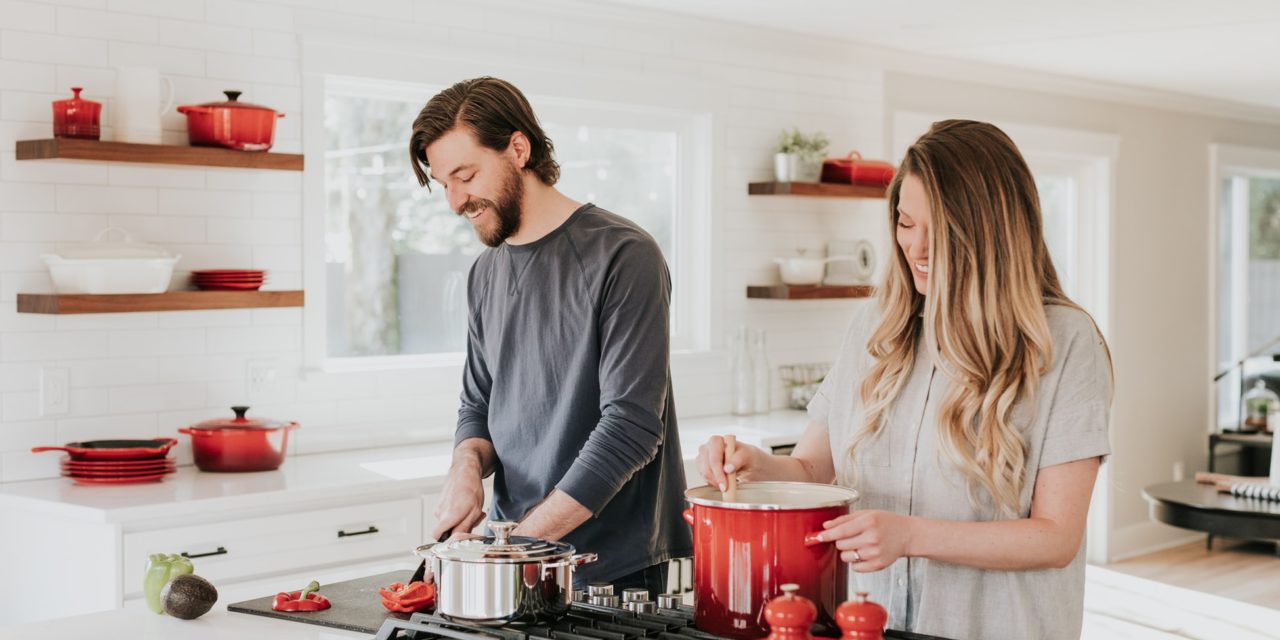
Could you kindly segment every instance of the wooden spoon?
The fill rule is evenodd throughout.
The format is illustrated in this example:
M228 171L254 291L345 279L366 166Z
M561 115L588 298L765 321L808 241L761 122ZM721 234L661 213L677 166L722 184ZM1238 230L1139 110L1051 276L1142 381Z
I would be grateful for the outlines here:
M724 497L727 502L737 502L736 492L737 490L737 474L736 472L728 474L726 483L727 489L724 494ZM724 457L727 462L733 456L736 449L736 436L730 435L724 436L725 446L725 452Z

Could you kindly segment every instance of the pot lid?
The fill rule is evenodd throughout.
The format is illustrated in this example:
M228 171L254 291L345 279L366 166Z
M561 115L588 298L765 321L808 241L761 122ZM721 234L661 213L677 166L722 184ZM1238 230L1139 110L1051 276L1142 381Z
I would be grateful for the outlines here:
M135 241L127 231L118 227L107 227L100 232L92 242L69 245L52 253L64 259L165 259L174 257L168 251L155 245ZM115 231L122 239L112 240L107 236Z
M686 500L693 504L727 509L750 510L796 510L846 506L858 499L859 493L855 490L834 485L800 482L744 482L737 485L736 502L726 501L718 487L707 485L690 489L685 492Z
M780 590L784 593L764 605L764 616L772 630L778 630L786 628L797 630L808 631L818 615L816 607L812 601L798 594L800 589L799 584L790 583L781 585Z
M249 406L232 406L232 410L235 414L235 418L220 418L207 420L191 426L190 429L207 430L213 430L233 428L240 429L277 429L290 426L296 423L265 418L247 418L245 414L249 411Z
M215 107L239 109L258 110L269 111L274 113L276 111L268 107L239 101L238 99L243 92L236 90L224 90L223 93L229 98L225 101L205 103L198 105L204 107Z
M496 535L485 537L451 541L420 547L419 551L428 552L438 558L471 562L504 563L519 563L527 561L550 561L568 558L575 553L574 546L565 543L524 536L511 536L511 532L516 528L517 523L491 521L488 526Z

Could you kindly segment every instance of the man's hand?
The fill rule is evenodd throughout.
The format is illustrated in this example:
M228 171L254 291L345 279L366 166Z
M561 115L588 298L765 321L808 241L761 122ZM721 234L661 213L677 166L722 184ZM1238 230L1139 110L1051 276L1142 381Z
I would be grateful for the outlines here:
M435 510L437 521L431 532L432 539L438 539L447 532L468 533L485 518L484 507L484 494L481 465L472 457L455 454L455 458L442 492L442 497Z

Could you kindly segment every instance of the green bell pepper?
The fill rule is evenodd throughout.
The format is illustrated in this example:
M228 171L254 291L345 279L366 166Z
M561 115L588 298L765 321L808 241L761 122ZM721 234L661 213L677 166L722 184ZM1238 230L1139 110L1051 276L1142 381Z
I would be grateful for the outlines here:
M163 614L163 608L160 595L163 588L172 578L181 575L193 573L193 566L190 560L182 555L172 554L153 554L149 556L144 578L143 592L148 607L157 614Z

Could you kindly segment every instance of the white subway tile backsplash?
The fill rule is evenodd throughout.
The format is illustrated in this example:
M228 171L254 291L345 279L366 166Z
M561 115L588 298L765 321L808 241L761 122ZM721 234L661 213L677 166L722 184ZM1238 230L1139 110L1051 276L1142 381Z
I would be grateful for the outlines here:
M231 268L250 268L254 266L252 255L252 248L248 246L166 243L166 249L182 256L176 266L178 270L187 272L202 269Z
M82 64L87 60L106 60L108 48L107 40L55 35L29 32L4 30L0 37L0 57L9 60L75 65Z
M0 421L9 422L32 420L40 418L39 395L37 391L20 391L0 394Z
M110 412L115 413L132 413L148 411L162 411L205 407L206 392L205 383L179 383L173 384L130 386L110 389Z
M51 92L55 90L55 85L52 71L54 67L48 64L7 60L0 60L0 89L45 92Z
M166 313L160 317L160 327L212 327L235 326L249 326L252 322L251 309L220 309L218 310L198 310Z
M209 23L292 32L294 27L292 8L242 0L207 0L207 19Z
M206 53L200 50L147 44L139 44L116 41L111 41L108 60L111 66L141 66L157 68L163 73L202 76L206 69Z
M156 213L170 213L166 209L166 193L170 192L172 187L189 190L184 192L196 199L207 192L194 190L202 189L205 183L205 171L199 168L132 166L122 164L109 167L109 183L114 186L165 187L156 189L157 197Z
M45 293L53 291L52 281L47 271L15 271L17 272L0 273L0 304L9 303L15 303L19 292L24 293ZM4 355L0 353L0 359Z
M57 32L64 35L88 37L144 43L155 43L158 39L158 21L156 17L104 11L62 7L57 10Z
M271 58L294 59L299 57L298 43L294 34L277 31L255 30L252 37L252 51L255 56L262 56Z
M261 218L301 218L302 200L300 195L287 193L255 193L253 197L253 216Z
M78 360L59 362L56 366L69 368L70 384L73 389L149 384L154 384L167 378L159 375L158 360L154 358L117 357L88 360Z
M54 443L56 422L49 420L38 420L40 421L8 422L0 423L0 452L11 451L23 451L36 447L62 443Z
M57 316L56 325L57 330L97 330L153 328L157 326L156 313L135 312L125 313L106 313L63 315Z
M191 21L161 19L159 23L159 43L164 45L221 52L246 53L253 51L255 45L251 29L210 24Z
M46 138L52 135L52 127L50 122L14 122L0 121L0 149L10 149L15 147L17 141L24 140Z
M256 309L252 310L253 324L258 326L269 325L277 325L302 327L302 310L299 308L279 308L277 309Z
M13 0L0 0L0 24L5 29L11 29L27 31L53 32L55 28L55 8L36 2Z
M56 191L54 186L50 185L13 182L0 182L0 212L43 212L54 211L56 207Z
M105 357L107 353L106 333L89 331L81 332L7 332L0 336L0 358L7 362L38 360L65 360L92 357Z
M207 57L207 75L212 78L244 83L269 83L285 85L296 85L300 83L300 74L297 60L280 59L216 52L208 52Z
M193 243L205 241L205 225L202 219L152 215L146 216L124 215L111 215L109 224L129 230L135 239L162 245L169 243Z
M60 213L112 213L145 214L155 213L157 206L157 193L155 189L142 187L132 187L64 185L57 187L57 208Z
M20 362L18 363L0 363L0 393L19 391L37 391L39 387L39 373L41 364L33 362ZM0 447L0 451L5 450Z
M55 92L66 92L58 98L72 97L71 87L83 87L81 97L90 100L101 102L115 96L116 74L115 69L76 65L57 65ZM103 125L108 125L110 116L109 112L105 111L101 115Z
M274 244L295 245L299 242L301 233L301 222L297 220L279 219L244 219L211 219L207 221L207 242L214 244Z
M44 121L51 122L51 102L65 96L48 93L39 93L12 91L0 92L0 119L23 121Z
M208 354L267 353L294 351L301 350L301 326L255 326L242 328L208 328Z
M234 190L269 191L301 193L301 174L293 172L258 171L247 171L236 169L209 169L206 176L208 189L215 190L229 189Z
M108 167L104 164L16 161L14 152L0 149L0 175L6 181L70 184L107 184ZM48 132L44 136L51 136L51 126L46 123L41 128Z
M82 241L90 241L108 225L107 215L86 214L41 213L0 213L0 239L9 242Z
M442 2L435 0L414 0L413 7L413 18L415 22L439 26L453 26L473 28L479 28L485 20L485 9L478 5L462 3Z
M57 477L59 473L59 454L55 452L33 453L23 451L4 453L0 458L0 470L3 474L0 478L1 482L14 482L35 479ZM43 444L51 445L60 445L65 443L52 437Z
M66 419L57 421L56 430L59 442L78 442L99 439L144 439L153 438L158 435L156 417L155 413L134 413L134 414L98 417Z
M302 268L302 254L301 247L282 245L254 247L252 251L252 267L256 269L263 269L268 271L268 280L273 279L276 272L300 272Z
M126 357L201 354L206 353L206 334L204 329L158 329L156 330L122 331L110 331L108 343L108 354L112 357Z
M109 10L115 12L130 13L188 20L203 20L205 16L205 0L108 0L107 6Z
M197 189L160 189L158 197L158 212L165 215L213 217L251 217L254 212L254 193L241 191Z

